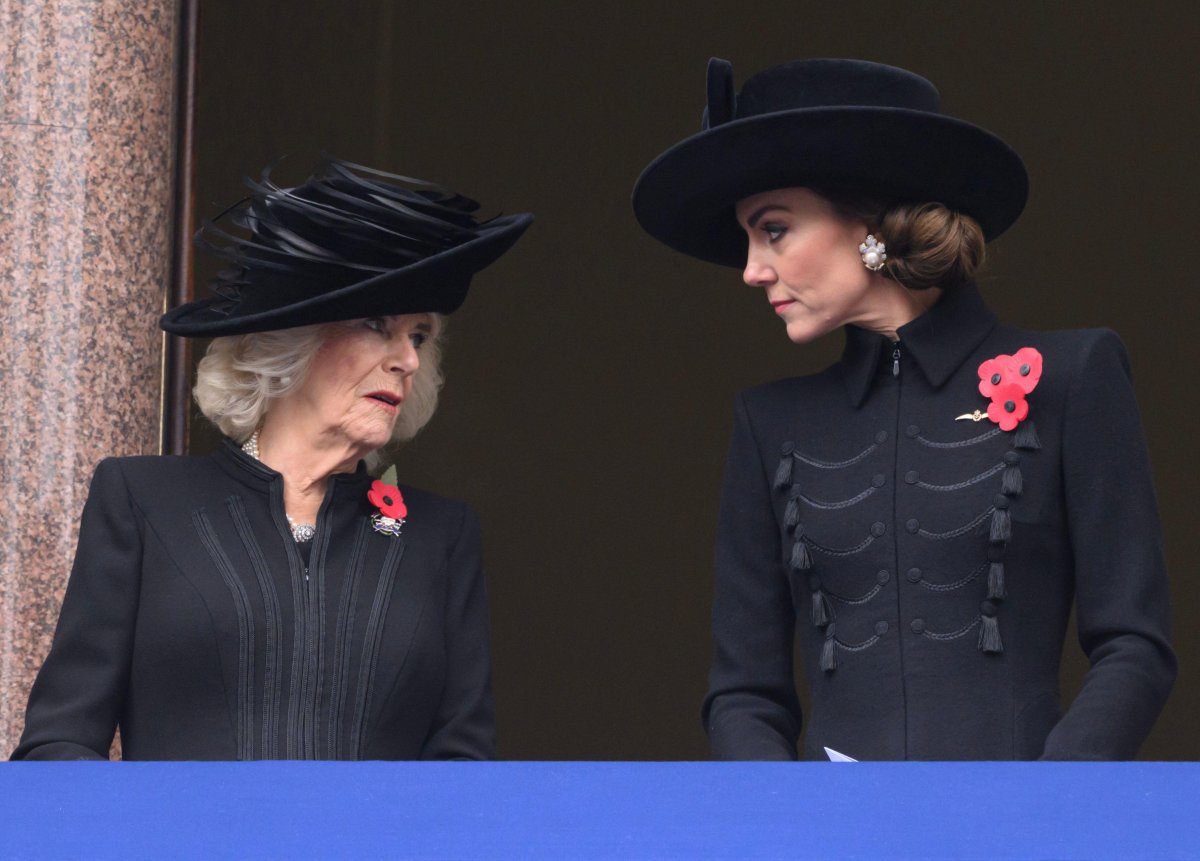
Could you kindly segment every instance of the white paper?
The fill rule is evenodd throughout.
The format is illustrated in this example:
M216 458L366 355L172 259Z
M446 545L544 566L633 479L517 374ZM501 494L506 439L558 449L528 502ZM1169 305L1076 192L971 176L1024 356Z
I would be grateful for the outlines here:
M830 761L835 762L857 762L857 760L828 747L823 747Z

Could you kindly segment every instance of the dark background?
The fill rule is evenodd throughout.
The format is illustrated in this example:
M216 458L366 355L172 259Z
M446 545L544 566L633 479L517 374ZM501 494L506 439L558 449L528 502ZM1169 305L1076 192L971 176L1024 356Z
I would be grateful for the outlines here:
M1196 201L1200 14L1192 3L683 3L391 3L386 0L261 0L200 5L196 131L196 216L211 217L242 194L238 178L287 153L279 178L301 182L320 150L449 185L484 202L486 213L532 210L539 219L513 252L476 279L468 304L449 321L443 406L429 427L400 457L400 480L471 501L482 513L491 600L501 757L523 759L694 759L708 755L697 713L708 669L712 545L721 472L735 391L773 378L817 371L840 354L840 334L801 348L790 343L762 297L735 272L687 260L646 238L632 219L628 196L639 171L662 149L698 129L708 56L730 58L739 82L767 66L812 56L853 56L901 65L936 82L946 111L994 130L1023 154L1032 177L1030 204L1017 226L990 247L983 292L1004 320L1034 328L1110 326L1128 344L1156 475L1173 586L1180 675L1175 693L1142 755L1155 759L1200 759L1193 717L1200 708L1200 591L1192 578L1200 548L1192 517L1196 471ZM1068 640L1063 696L1073 696L1086 665L1073 640ZM212 444L196 421L194 450ZM214 269L198 261L197 284Z

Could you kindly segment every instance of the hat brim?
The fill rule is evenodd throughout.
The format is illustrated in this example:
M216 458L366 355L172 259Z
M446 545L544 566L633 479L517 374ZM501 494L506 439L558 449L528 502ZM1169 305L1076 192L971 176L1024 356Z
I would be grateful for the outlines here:
M160 317L160 328L173 334L191 337L213 337L285 329L300 326L377 316L417 313L452 313L465 299L472 276L498 259L513 245L533 221L532 213L520 213L496 218L480 227L478 236L462 244L422 259L407 266L289 304L255 313L238 314L236 307L227 311L228 301L220 297L211 297L180 305Z
M776 188L805 187L860 193L887 200L940 203L975 218L989 241L1004 232L1020 215L1028 196L1028 176L1020 157L1004 141L982 128L945 115L907 109L872 107L827 107L785 111L735 120L686 139L664 152L643 171L632 192L636 219L650 235L686 255L739 269L745 265L747 240L734 215L733 206L743 198Z

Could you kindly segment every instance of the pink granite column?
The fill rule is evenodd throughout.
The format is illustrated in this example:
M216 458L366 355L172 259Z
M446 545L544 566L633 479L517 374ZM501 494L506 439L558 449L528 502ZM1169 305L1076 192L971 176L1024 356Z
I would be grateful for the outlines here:
M29 686L48 649L77 539L79 516L93 468L103 456L158 452L162 339L156 327L169 272L173 90L177 0L11 0L0 6L0 331L0 517L0 755L7 756L19 738Z

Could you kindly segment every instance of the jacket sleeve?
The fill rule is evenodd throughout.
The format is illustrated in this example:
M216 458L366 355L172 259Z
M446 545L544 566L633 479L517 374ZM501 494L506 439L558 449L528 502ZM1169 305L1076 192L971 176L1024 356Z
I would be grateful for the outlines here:
M447 661L445 685L436 717L421 752L421 759L492 759L495 753L495 722L491 683L490 639L487 596L481 562L481 544L479 520L474 511L465 506L459 537L451 549L446 571L448 580L444 630Z
M793 674L794 612L789 583L782 564L780 540L770 496L770 480L760 455L743 395L736 402L733 432L726 466L717 533L713 626L714 654L702 715L714 758L726 760L795 760L796 742L802 721Z
M1090 662L1080 693L1046 741L1043 759L1132 759L1151 729L1175 680L1176 660L1169 643L1170 607L1159 519L1148 454L1134 396L1127 354L1116 334L1106 330L1090 345L1067 396L1062 458L1067 517L1074 560L1079 641Z
M12 759L47 760L106 759L121 712L128 680L140 584L142 544L138 523L118 460L106 459L97 466L82 516L77 550L51 649L33 685L26 712L24 732Z

